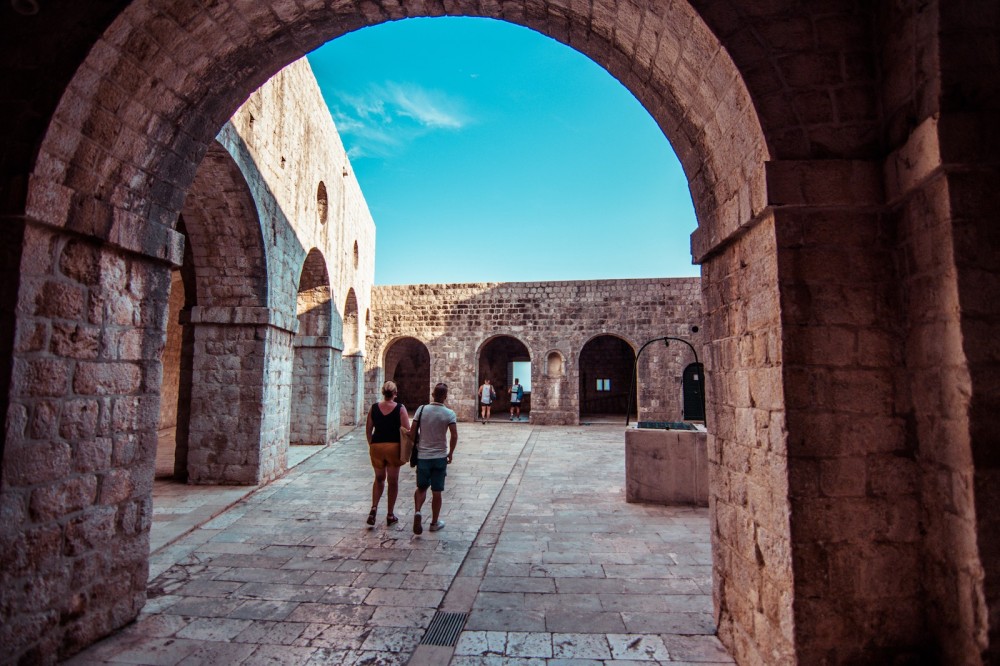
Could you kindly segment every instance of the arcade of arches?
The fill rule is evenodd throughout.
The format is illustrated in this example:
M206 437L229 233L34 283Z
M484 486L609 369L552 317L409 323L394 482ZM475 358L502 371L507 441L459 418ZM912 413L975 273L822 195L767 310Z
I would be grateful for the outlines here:
M186 470L192 482L264 483L282 469L298 329L297 296L309 250L320 249L331 285L330 355L343 354L343 306L352 287L366 322L375 230L331 129L310 133L325 154L301 155L262 130L286 120L267 116L268 101L300 85L287 76L232 115L267 79L311 49L354 29L390 20L447 13L500 18L536 29L590 56L628 87L664 130L686 170L699 222L691 247L702 270L701 284L710 441L714 599L720 638L739 663L996 663L1000 658L1000 440L997 336L1000 251L994 215L1000 206L1000 6L993 0L901 0L890 3L711 0L475 3L279 1L92 0L85 3L4 3L0 15L4 110L0 195L4 234L0 375L4 432L0 494L0 642L12 660L53 661L134 618L144 602L152 471L158 433L172 269L188 270L181 322L193 331L190 409ZM533 320L534 329L491 331L521 339L530 352L535 403L531 417L543 423L542 392L554 418L579 418L567 380L575 372L577 343L544 338L545 321ZM399 332L427 345L432 377L462 373L461 409L473 413L475 366L441 335ZM326 165L297 188L238 182L230 159L247 175L255 162L281 180L280 166ZM367 392L381 370L370 365L387 347L374 306L363 367ZM226 183L224 201L199 197L202 164ZM223 209L236 225L219 255L211 238ZM224 401L234 407L219 418L199 419L195 409ZM250 449L225 449L225 433L242 427ZM346 198L352 223L325 222ZM487 299L502 286L468 287ZM305 233L290 220L315 220ZM281 407L255 414L261 402Z

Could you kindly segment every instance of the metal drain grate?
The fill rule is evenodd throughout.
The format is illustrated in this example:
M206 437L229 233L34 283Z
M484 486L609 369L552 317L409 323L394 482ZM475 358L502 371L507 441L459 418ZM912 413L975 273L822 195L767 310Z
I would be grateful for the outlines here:
M455 646L469 614L459 612L451 613L438 611L433 618L420 644L450 647Z

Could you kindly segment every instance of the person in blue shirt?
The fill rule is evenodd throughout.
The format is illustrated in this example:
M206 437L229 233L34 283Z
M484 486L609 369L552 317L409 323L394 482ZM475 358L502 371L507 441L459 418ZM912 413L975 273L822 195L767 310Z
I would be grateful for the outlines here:
M515 377L513 386L507 391L511 394L510 405L510 420L520 420L520 408L524 393L523 386L519 384L519 379Z

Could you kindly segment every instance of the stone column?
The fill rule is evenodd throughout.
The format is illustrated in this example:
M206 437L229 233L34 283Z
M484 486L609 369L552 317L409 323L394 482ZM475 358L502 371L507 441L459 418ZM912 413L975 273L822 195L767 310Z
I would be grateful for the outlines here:
M338 394L340 401L340 425L356 425L363 424L366 417L362 400L364 388L363 374L364 370L364 356L360 352L343 356L341 366L340 390Z
M884 206L881 163L863 161L827 160L768 163L768 194L774 216L781 333L779 356L783 397L793 581L792 598L798 663L877 662L911 652L915 658L924 642L921 568L920 499L915 485L918 475L913 441L907 437L898 380L903 365L893 223ZM778 396L750 385L750 398L758 404L779 403Z
M268 482L286 469L293 348L292 341L297 320L273 309L256 307L196 307L191 309L190 324L196 328L188 454L188 482L196 484L259 484Z
M332 346L330 336L295 336L294 341L294 366L292 376L291 422L289 443L293 445L324 445L336 439L338 431L337 414L334 408L335 402L334 387L339 383L334 374L335 358L340 355L340 350Z
M135 618L145 601L161 370L160 357L164 344L171 261L178 263L180 239L164 228L160 249L167 259L145 256L61 231L28 223L24 229L17 294L0 497L0 589L5 590L0 610L0 638L5 660L52 663L61 655L68 655ZM153 248L155 227L151 224L147 248Z

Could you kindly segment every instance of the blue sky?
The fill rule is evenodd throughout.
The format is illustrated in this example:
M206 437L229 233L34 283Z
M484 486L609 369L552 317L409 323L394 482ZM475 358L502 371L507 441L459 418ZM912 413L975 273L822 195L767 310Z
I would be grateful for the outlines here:
M699 270L691 264L689 236L696 224L686 179L666 137L630 92L586 56L529 29L494 20L465 18L408 19L364 29L334 40L308 56L376 223L376 284L396 284L694 276Z

